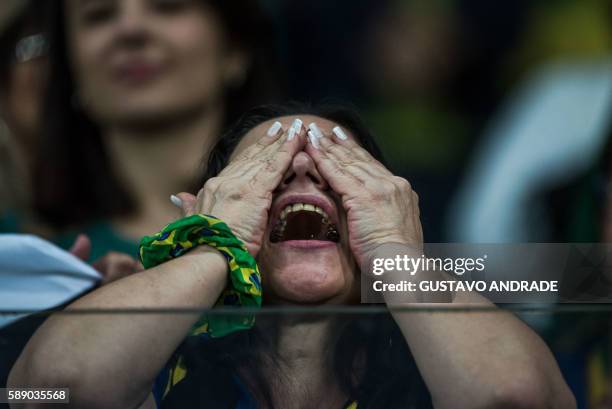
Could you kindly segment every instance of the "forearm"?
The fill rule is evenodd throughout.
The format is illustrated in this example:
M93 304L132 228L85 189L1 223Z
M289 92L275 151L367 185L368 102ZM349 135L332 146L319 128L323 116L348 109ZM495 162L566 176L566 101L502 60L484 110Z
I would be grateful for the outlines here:
M492 307L491 311L448 311L449 304L432 304L419 306L434 308L429 311L392 312L412 352L437 408L471 408L486 407L575 408L575 401L563 379L554 358L542 340L530 329L510 313L494 308L492 304L476 293L466 293L456 297L450 307Z
M421 270L411 274L399 269L388 269L380 278L388 284L408 280L416 290L399 292L390 291L384 292L383 296L406 340L437 408L493 408L500 407L574 408L573 398L550 351L544 343L531 329L509 312L501 310L477 292L421 292L421 281L447 281L456 279L444 272ZM396 244L379 247L374 257L385 259L393 258L397 255L419 259L424 252L413 246Z
M196 313L158 314L146 313L147 309L199 308L212 306L225 286L227 278L227 265L222 255L205 247L201 247L181 257L140 273L127 277L96 290L69 306L67 310L89 309L142 309L143 313L103 314L57 314L49 318L31 339L10 374L9 384L16 386L71 386L71 401L78 406L79 399L88 400L107 399L109 394L116 396L119 401L126 402L132 399L144 399L155 377L198 318Z

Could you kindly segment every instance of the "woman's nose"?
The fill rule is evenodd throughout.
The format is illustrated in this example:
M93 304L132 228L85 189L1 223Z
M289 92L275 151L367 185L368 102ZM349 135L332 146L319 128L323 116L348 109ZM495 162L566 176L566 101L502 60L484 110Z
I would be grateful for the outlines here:
M286 172L279 188L284 189L292 185L300 185L304 186L313 185L321 190L325 190L328 186L326 182L319 173L311 157L305 152L301 151L295 155L290 166Z
M137 0L133 0L120 3L117 17L116 34L118 38L122 43L134 46L141 46L146 40L148 33L148 21L151 18L147 14L146 6L142 4L144 2Z

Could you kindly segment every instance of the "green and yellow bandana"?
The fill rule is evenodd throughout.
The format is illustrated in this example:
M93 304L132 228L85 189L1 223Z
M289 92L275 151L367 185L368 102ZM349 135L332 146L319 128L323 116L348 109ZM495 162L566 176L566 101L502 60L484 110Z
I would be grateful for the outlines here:
M139 253L144 268L150 268L182 255L198 245L208 245L214 247L224 255L228 263L230 271L230 282L217 301L216 306L243 306L257 308L261 306L262 301L261 276L255 260L246 248L243 242L235 236L229 227L221 220L209 215L198 214L181 219L169 224L158 233L152 236L146 236L141 240ZM193 336L204 334L211 337L222 337L239 330L250 329L254 324L254 314L218 314L210 315L204 314L194 326L189 335Z

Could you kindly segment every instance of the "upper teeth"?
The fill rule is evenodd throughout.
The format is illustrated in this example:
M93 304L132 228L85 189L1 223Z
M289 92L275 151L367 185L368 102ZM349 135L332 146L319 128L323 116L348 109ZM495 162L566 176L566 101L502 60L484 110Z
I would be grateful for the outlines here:
M326 212L319 207L311 204L305 203L295 203L286 206L280 213L280 219L284 221L290 212L301 211L309 211L318 213L322 215L326 219L330 219Z

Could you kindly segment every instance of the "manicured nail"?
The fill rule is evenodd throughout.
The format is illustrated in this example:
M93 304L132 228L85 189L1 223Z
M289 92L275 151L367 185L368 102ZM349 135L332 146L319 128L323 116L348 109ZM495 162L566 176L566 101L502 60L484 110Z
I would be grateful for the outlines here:
M282 125L279 121L275 121L269 129L267 133L268 136L272 137L276 136L276 135L280 129L281 129Z
M174 195L171 195L170 197L170 201L177 207L182 208L182 200L178 197Z
M303 122L298 118L296 118L292 124L291 127L288 132L288 139L289 141L293 139L296 133L298 133L301 129Z
M309 123L309 128L312 132L317 138L322 138L323 136L323 134L315 123L314 122L310 124Z
M334 127L332 131L339 139L343 140L347 140L348 138L348 137L345 133L341 127L337 126L335 127Z
M320 145L318 139L313 133L312 131L308 131L308 136L311 143L316 149L319 149Z
M301 129L303 124L303 122L301 119L297 118L293 121L292 125L292 129L293 127L298 133Z

